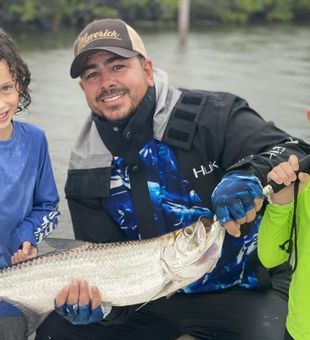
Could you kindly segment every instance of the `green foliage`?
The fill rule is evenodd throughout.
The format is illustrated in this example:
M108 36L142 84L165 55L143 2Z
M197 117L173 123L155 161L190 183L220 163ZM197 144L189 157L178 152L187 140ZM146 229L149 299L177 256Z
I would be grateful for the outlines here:
M179 2L178 0L61 0L0 0L0 19L2 24L33 24L48 29L56 29L64 26L83 25L95 19L106 17L119 17L130 22L139 21L146 21L157 23L165 21L168 22L176 22ZM278 21L283 22L302 21L310 23L310 0L191 0L191 18L193 23L196 20L230 23L271 22Z
M268 21L277 21L286 22L290 21L294 18L294 14L293 9L291 5L291 0L276 0L273 2L273 6L269 13L267 13L266 17Z
M27 0L20 4L12 2L9 5L8 10L11 15L12 21L20 21L23 23L27 23L35 20L38 13L37 8L36 10L35 4L33 0Z
M119 12L117 9L105 6L97 6L99 7L95 7L90 11L91 15L94 19L109 18L118 18L119 16Z

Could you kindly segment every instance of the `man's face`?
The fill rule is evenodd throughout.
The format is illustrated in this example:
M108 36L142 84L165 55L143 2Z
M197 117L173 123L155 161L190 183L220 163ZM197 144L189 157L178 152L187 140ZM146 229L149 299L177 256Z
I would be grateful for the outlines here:
M152 63L150 59L147 59L143 62L137 57L126 59L112 53L103 51L93 53L89 56L86 62L83 73L81 75L80 85L85 94L87 102L92 111L98 115L103 117L110 121L114 121L121 120L129 116L137 108L149 87L154 85Z

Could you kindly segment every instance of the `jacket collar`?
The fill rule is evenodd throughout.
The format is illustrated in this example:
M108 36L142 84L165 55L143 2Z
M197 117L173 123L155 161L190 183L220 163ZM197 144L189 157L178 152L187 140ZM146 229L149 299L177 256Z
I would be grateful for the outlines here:
M87 118L72 150L71 153L69 165L69 170L101 168L110 167L113 157L108 147L105 145L100 136L92 115L91 113ZM181 95L181 91L169 86L167 74L162 70L155 68L154 71L154 77L156 97L155 113L153 117L153 137L158 140L162 140L163 135L172 110Z
M138 108L129 119L118 122L111 122L93 113L92 118L95 123L100 136L103 142L113 155L122 155L126 150L134 148L138 150L144 145L153 137L152 126L152 120L155 110L156 101L155 92L155 87L150 87L147 91Z

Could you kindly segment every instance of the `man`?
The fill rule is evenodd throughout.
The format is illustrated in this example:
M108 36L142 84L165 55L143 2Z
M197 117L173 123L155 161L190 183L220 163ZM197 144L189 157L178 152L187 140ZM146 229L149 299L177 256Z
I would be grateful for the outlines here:
M305 143L289 136L271 123L266 123L243 99L227 93L181 90L170 87L165 72L153 68L151 59L147 57L142 40L134 29L119 19L104 19L90 23L80 34L74 44L75 57L71 66L71 77L80 77L80 84L91 111L72 152L66 187L66 193L76 238L94 242L107 242L154 237L186 226L203 214L212 217L214 212L227 230L221 257L214 271L168 299L155 300L138 309L134 306L112 308L98 290L83 280L75 280L58 294L55 301L57 313L52 313L37 332L37 339L174 339L187 332L198 339L280 339L283 333L286 315L288 274L285 269L276 269L269 272L260 265L256 254L257 233L261 215L256 216L262 205L262 185L266 185L266 175L274 165L286 160L292 152L302 157L309 148Z

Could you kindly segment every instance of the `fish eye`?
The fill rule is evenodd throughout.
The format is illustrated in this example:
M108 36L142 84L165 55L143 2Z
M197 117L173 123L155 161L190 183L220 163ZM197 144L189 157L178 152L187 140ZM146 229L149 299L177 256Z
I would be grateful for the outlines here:
M184 235L187 236L191 236L193 233L193 229L190 227L186 227L182 230L184 230Z

